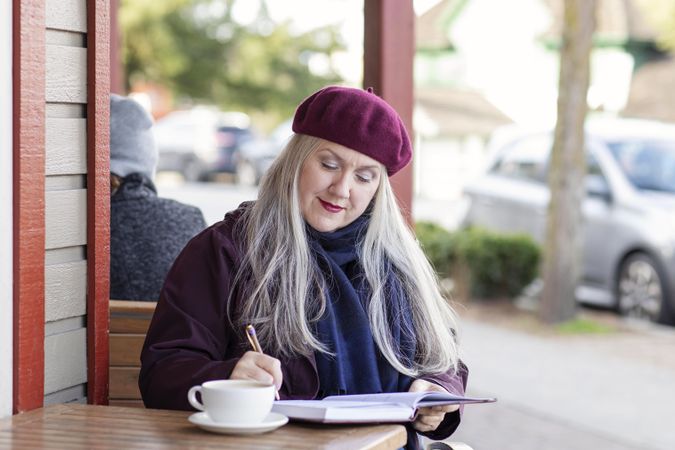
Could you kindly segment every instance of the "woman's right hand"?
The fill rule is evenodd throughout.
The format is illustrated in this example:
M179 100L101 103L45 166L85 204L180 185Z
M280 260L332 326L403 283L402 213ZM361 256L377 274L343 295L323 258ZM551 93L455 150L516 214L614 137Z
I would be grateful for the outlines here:
M267 384L274 384L278 392L282 384L283 378L280 361L277 359L265 354L252 351L248 351L241 357L235 366L231 374L230 379L250 380L258 381Z

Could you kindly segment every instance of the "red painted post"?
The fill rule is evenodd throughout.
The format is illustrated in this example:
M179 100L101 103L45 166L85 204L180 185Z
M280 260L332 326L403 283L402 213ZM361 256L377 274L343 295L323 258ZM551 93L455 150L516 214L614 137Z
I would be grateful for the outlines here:
M45 60L45 4L41 1L13 0L13 223L13 311L13 412L19 413L43 406L44 396L45 285Z
M118 18L119 14L119 8L120 0L110 0L110 91L122 95L125 93L123 70L121 58L121 43Z
M88 402L94 404L108 404L108 376L109 354L108 340L109 320L109 266L110 244L109 116L110 72L110 6L108 0L95 0L89 2L88 14L87 85L87 161L88 166L87 181L87 321Z
M375 92L393 106L400 115L413 139L413 128L412 123L413 107L414 13L411 0L364 0L364 87L373 87ZM392 184L402 209L408 221L412 226L412 194L413 190L412 163L392 178Z

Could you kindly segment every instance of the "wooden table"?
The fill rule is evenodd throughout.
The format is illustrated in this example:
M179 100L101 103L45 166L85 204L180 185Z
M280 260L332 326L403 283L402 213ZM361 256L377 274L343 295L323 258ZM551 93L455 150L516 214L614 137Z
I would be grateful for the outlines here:
M209 433L198 428L187 421L190 412L75 404L57 404L0 420L0 448L31 449L165 449L189 448L198 449L336 449L353 450L359 449L378 450L398 449L406 443L406 429L401 425L334 426L292 423L266 434L243 436L234 436Z

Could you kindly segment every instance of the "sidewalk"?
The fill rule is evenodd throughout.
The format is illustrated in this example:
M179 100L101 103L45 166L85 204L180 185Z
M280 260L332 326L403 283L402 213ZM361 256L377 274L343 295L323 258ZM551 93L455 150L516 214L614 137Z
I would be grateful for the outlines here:
M500 313L487 309L476 314L470 305L465 314L461 313L463 356L470 369L468 393L476 395L495 396L499 399L496 404L466 406L463 423L452 439L465 442L478 450L551 450L555 449L642 450L669 450L675 447L675 329L651 327L642 330L628 328L620 323L617 331L599 335L570 335L532 330L516 321L497 323L494 317Z

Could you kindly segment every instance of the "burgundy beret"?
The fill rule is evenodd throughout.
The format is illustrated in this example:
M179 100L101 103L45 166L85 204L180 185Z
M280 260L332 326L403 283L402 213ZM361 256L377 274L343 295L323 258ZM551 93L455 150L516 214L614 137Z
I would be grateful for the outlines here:
M412 148L409 136L399 115L389 104L369 90L334 86L329 86L318 91L310 96L301 103L295 113L292 128L295 133L305 134L331 141L362 153L376 160L385 166L389 175L393 175L410 162L412 155Z

